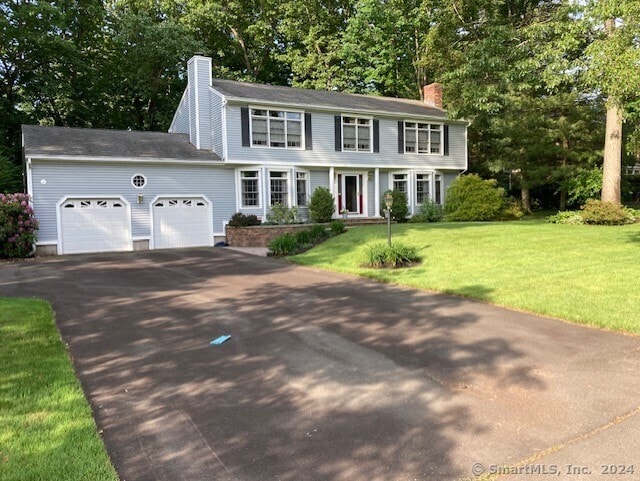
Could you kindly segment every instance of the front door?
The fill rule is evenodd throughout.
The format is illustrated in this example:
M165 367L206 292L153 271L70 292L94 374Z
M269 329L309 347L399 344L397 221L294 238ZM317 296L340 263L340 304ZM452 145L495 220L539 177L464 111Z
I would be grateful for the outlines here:
M350 214L357 215L361 215L363 212L363 203L362 192L363 174L342 174L338 176L339 199L339 209L341 213L345 210Z

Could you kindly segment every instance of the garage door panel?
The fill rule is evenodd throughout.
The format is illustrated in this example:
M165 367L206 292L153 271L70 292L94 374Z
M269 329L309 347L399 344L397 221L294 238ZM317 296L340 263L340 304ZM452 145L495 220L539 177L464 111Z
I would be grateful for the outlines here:
M153 227L153 249L205 246L213 245L212 218L212 205L201 196L193 197L173 197L161 198L152 203Z
M125 202L118 198L96 198L92 199L68 199L62 203L60 210L60 227L62 246L62 253L81 253L115 251L127 251L132 250L132 239L130 223L130 213Z

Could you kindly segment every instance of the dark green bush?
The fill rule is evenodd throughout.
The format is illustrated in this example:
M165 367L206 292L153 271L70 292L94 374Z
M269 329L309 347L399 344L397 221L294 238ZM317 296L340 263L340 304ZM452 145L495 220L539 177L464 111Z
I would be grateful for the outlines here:
M303 229L305 230L301 230L297 231L295 235L296 241L300 246L310 245L313 241L313 240L310 229Z
M378 243L369 247L368 256L368 266L379 268L389 267L394 268L411 266L422 260L416 248L407 246L401 243L395 242L390 246L386 243Z
M581 216L585 224L598 225L618 225L631 224L637 221L634 211L623 207L617 204L610 202L604 202L599 200L589 199L581 209Z
M297 207L289 207L281 203L277 203L272 206L267 214L267 223L274 224L293 224L298 222L298 211Z
M335 220L331 222L330 227L331 233L334 235L338 235L344 232L345 230L345 223L341 220Z
M308 204L309 214L311 221L319 223L325 223L330 221L335 211L335 200L329 189L323 187L317 187L314 191L311 196Z
M406 195L404 192L397 190L386 190L381 199L381 209L383 212L386 211L386 206L384 201L384 197L387 193L391 193L393 199L393 203L391 209L391 216L393 221L400 222L406 222L409 215L408 200Z
M315 224L309 230L312 240L315 241L325 238L327 235L326 227L324 225L316 224Z
M256 225L260 225L261 223L257 216L252 214L250 215L246 215L240 212L238 212L232 216L228 225L234 227L242 227Z
M269 249L273 255L281 256L294 254L299 248L299 244L296 236L290 233L286 233L271 240L268 245Z
M486 221L498 219L505 203L504 189L498 187L495 180L484 180L476 174L472 174L457 177L452 183L447 192L445 208L446 220L451 221Z

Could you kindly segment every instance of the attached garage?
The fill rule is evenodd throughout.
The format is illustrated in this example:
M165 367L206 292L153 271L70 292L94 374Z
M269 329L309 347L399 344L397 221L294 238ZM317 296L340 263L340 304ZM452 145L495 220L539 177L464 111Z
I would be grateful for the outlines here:
M133 247L131 229L130 205L126 200L118 196L112 197L64 197L58 204L58 249L61 254L119 251L131 251Z
M203 195L186 196L160 196L151 201L151 217L152 229L150 247L154 249L208 246L213 246L213 223L212 204L210 200Z

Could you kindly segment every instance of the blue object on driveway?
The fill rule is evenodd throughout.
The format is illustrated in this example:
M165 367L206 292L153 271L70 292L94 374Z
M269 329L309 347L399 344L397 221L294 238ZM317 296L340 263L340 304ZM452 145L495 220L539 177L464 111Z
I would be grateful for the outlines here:
M223 335L215 339L210 342L210 345L218 345L222 344L232 337L229 335Z

